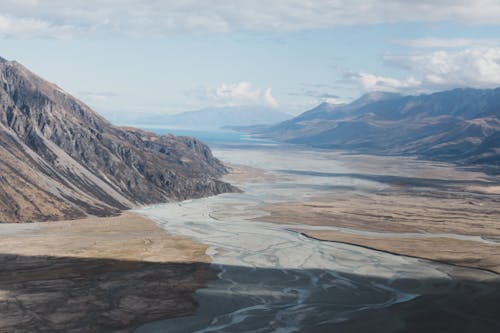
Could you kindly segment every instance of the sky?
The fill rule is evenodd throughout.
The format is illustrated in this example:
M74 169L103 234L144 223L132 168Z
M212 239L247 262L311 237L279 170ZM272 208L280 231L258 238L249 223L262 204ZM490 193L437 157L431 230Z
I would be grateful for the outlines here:
M500 86L500 0L347 0L109 0L1 0L0 5L0 56L10 60L16 60L44 78L55 83L105 115L119 116L179 112L217 106L266 106L292 114L298 114L322 102L339 103L348 102L367 92L386 91L408 94L419 94L462 87L489 88Z

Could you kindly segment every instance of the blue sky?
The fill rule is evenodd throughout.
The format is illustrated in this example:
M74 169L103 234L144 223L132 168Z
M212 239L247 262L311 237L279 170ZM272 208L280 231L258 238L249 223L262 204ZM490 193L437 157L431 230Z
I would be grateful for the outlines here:
M500 1L480 0L474 2L442 0L413 2L400 0L303 1L287 0L250 1L226 0L185 1L105 0L72 1L52 0L3 0L0 6L0 56L19 62L78 97L98 111L107 114L125 114L172 113L197 109L210 106L265 105L295 114L310 108L323 101L335 103L349 101L367 92L376 90L415 94L466 86L484 88L500 86L500 24L496 23L500 13Z

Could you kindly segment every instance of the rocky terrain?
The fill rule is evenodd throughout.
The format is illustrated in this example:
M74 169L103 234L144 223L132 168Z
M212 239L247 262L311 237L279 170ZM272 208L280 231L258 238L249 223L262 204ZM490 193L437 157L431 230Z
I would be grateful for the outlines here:
M284 141L309 145L316 147L354 150L368 153L416 155L431 160L451 161L466 165L478 165L491 172L500 172L498 165L500 158L500 88L490 90L458 89L426 95L412 96L384 93L370 93L349 104L335 105L325 103L288 121L260 130L261 134Z
M232 186L217 179L227 170L212 154L208 147L196 139L186 137L162 136L132 128L120 128L113 125L57 86L42 79L17 62L0 58L0 222L23 222L79 218L89 215L105 216L117 214L121 210L139 205L157 203L216 194L236 190Z

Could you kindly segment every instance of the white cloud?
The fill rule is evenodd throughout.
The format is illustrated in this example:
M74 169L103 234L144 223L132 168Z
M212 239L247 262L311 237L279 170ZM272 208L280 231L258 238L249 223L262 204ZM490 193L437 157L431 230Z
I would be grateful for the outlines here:
M409 92L415 93L422 92L428 92L461 87L492 88L500 86L500 48L471 48L458 51L442 51L405 55L388 55L383 58L386 64L404 69L412 73L405 79L380 76L368 73L350 73L346 75L347 79L357 82L362 91L376 91Z
M426 38L411 39L399 40L395 40L391 42L394 44L414 48L429 48L446 49L450 48L483 47L491 47L495 46L500 45L500 39L488 38L470 39L472 38L444 38L428 37Z
M107 102L112 98L117 96L116 93L110 92L96 92L82 91L76 94L83 99L82 100L95 105L100 104Z
M256 31L277 32L327 28L344 25L404 22L424 22L447 21L497 24L500 16L500 2L496 0L422 0L418 1L396 0L272 0L237 1L233 0L165 0L161 1L141 0L77 0L73 1L59 0L1 0L0 7L3 19L17 24L3 23L0 27L0 35L11 37L46 37L65 38L69 36L101 37L121 35L128 36L153 36L166 35L179 32L197 32ZM40 29L33 28L38 25Z
M272 94L272 88L268 88L263 91L258 88L254 88L252 84L248 82L243 81L241 82L228 84L224 83L217 87L212 89L208 89L208 97L214 102L219 105L233 106L240 105L267 105L273 107L278 107L279 103L275 99Z
M437 87L464 87L469 86L483 88L494 87L500 85L500 47L495 48L472 48L453 52L443 51L403 56L387 55L384 60L388 64L400 67L418 73L422 76L422 84L430 88Z
M18 37L39 37L56 36L59 38L68 38L76 34L75 28L67 25L52 25L48 22L37 18L22 18L6 16L0 14L0 36L7 37L15 36Z
M380 76L368 73L361 72L359 73L350 73L346 75L346 79L356 82L360 88L364 92L374 91L395 92L400 92L404 91L417 89L421 86L421 82L413 77L411 77L404 79L400 79L389 77L384 76Z
M272 88L267 88L264 93L264 99L269 106L276 108L280 105L279 104L276 99L272 96Z
M240 82L238 83L228 84L224 84L214 89L214 98L224 100L243 100L256 102L259 98L261 94L259 89L254 89L250 82Z

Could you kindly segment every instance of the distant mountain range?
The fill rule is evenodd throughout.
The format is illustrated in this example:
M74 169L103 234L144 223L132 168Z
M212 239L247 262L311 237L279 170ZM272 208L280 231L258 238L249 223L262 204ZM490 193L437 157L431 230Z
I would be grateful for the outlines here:
M89 215L115 215L121 210L144 204L149 204L229 192L236 189L217 179L227 171L222 163L212 156L210 149L198 140L188 137L160 136L136 129L116 127L94 112L90 108L55 85L42 79L18 63L0 58L0 222L21 222L79 218Z
M366 153L415 155L426 159L448 161L469 165L480 165L494 172L500 172L500 88L487 90L471 89L459 89L418 96L405 96L387 93L370 93L349 104L335 105L325 103L294 118L278 124L259 129L259 134L279 140L293 143L304 144L316 147L353 150Z
M273 124L281 122L291 118L291 115L278 111L272 108L261 106L237 106L233 107L221 107L205 108L200 110L184 112L170 115L166 114L139 116L126 119L127 122L143 126L148 125L160 126L168 128L175 128L205 130L216 130L233 127L266 124ZM124 120L109 118L117 123Z

